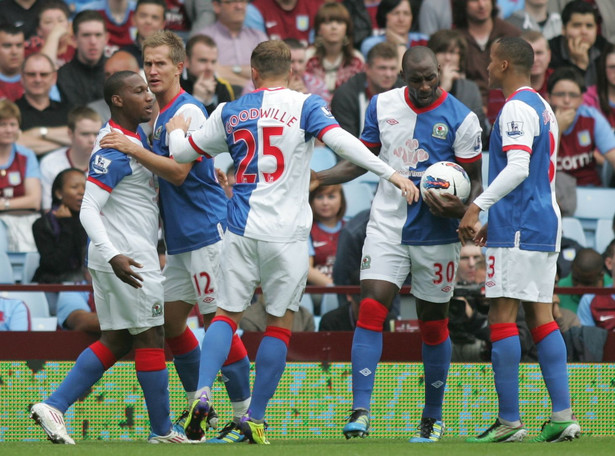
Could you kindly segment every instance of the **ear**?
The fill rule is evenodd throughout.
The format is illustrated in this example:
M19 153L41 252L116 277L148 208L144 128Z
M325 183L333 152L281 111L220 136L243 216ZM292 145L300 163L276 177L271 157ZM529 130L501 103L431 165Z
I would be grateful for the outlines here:
M181 76L183 73L184 68L185 64L185 62L179 62L177 65L177 70L176 74L177 74Z
M121 96L116 94L117 95L112 95L111 100L113 105L115 105L119 107L123 106L123 101Z
M615 256L611 256L613 257L607 257L605 260L605 265L608 271L609 270L613 275L613 267L615 266L614 262Z

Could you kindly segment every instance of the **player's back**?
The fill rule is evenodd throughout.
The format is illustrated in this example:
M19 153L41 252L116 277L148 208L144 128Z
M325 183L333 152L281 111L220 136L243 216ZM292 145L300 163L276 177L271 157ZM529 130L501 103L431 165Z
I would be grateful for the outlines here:
M254 91L224 105L211 116L221 116L212 120L219 123L218 128L224 128L228 149L233 159L236 171L236 183L233 190L233 197L229 205L228 222L229 229L237 234L252 238L276 242L285 242L307 239L312 222L312 216L308 201L308 194L310 175L310 161L313 150L314 136L320 136L330 127L338 125L320 97L305 95L285 88L275 88Z

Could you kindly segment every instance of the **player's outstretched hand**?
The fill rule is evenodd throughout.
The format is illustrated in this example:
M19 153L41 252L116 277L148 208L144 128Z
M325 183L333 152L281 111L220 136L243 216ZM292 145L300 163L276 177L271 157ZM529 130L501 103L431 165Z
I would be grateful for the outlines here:
M406 200L408 204L413 204L419 200L419 190L410 179L399 174L400 173L394 172L388 180L401 190L402 195Z
M144 266L131 258L122 254L118 254L112 258L109 262L116 276L124 282L135 288L142 288L143 277L134 271L131 266L138 268L142 268Z
M140 149L138 145L134 143L123 134L116 130L112 130L101 139L100 144L100 148L106 148L118 150L129 155L133 155L137 154Z
M183 115L178 114L169 120L166 125L167 132L169 133L177 129L180 129L187 133L189 128L190 122L190 118L186 119Z
M475 238L480 230L480 223L478 219L481 209L476 204L472 203L468 208L462 218L459 225L458 232L460 241L464 243L468 241L472 241L476 242ZM486 241L486 231L484 236Z
M438 193L431 189L429 189L424 195L423 199L428 206L432 214L441 217L460 218L465 214L466 207L462 201L455 195L448 193Z

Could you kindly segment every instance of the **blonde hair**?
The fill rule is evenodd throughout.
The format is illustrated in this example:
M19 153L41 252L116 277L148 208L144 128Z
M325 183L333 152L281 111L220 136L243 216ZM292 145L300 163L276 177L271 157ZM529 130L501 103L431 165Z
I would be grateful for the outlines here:
M167 46L169 49L169 56L173 64L178 64L185 61L186 53L183 42L179 36L172 32L167 30L156 32L152 35L144 40L142 47L144 53L146 48L154 48L163 46Z

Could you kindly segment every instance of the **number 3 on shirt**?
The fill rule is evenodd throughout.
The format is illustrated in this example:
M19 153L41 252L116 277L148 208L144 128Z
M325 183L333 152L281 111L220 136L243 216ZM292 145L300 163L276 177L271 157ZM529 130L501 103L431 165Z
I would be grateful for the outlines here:
M246 153L239 165L236 175L237 183L255 183L257 179L257 174L246 172L249 166L253 161L257 154L257 145L253 133L247 129L241 129L233 132L233 141L236 143L243 141L246 147ZM263 142L262 153L273 157L276 163L276 168L274 172L262 173L265 182L270 183L275 182L282 174L284 170L284 157L282 152L278 147L271 145L271 138L274 136L281 136L283 133L283 127L262 127Z

